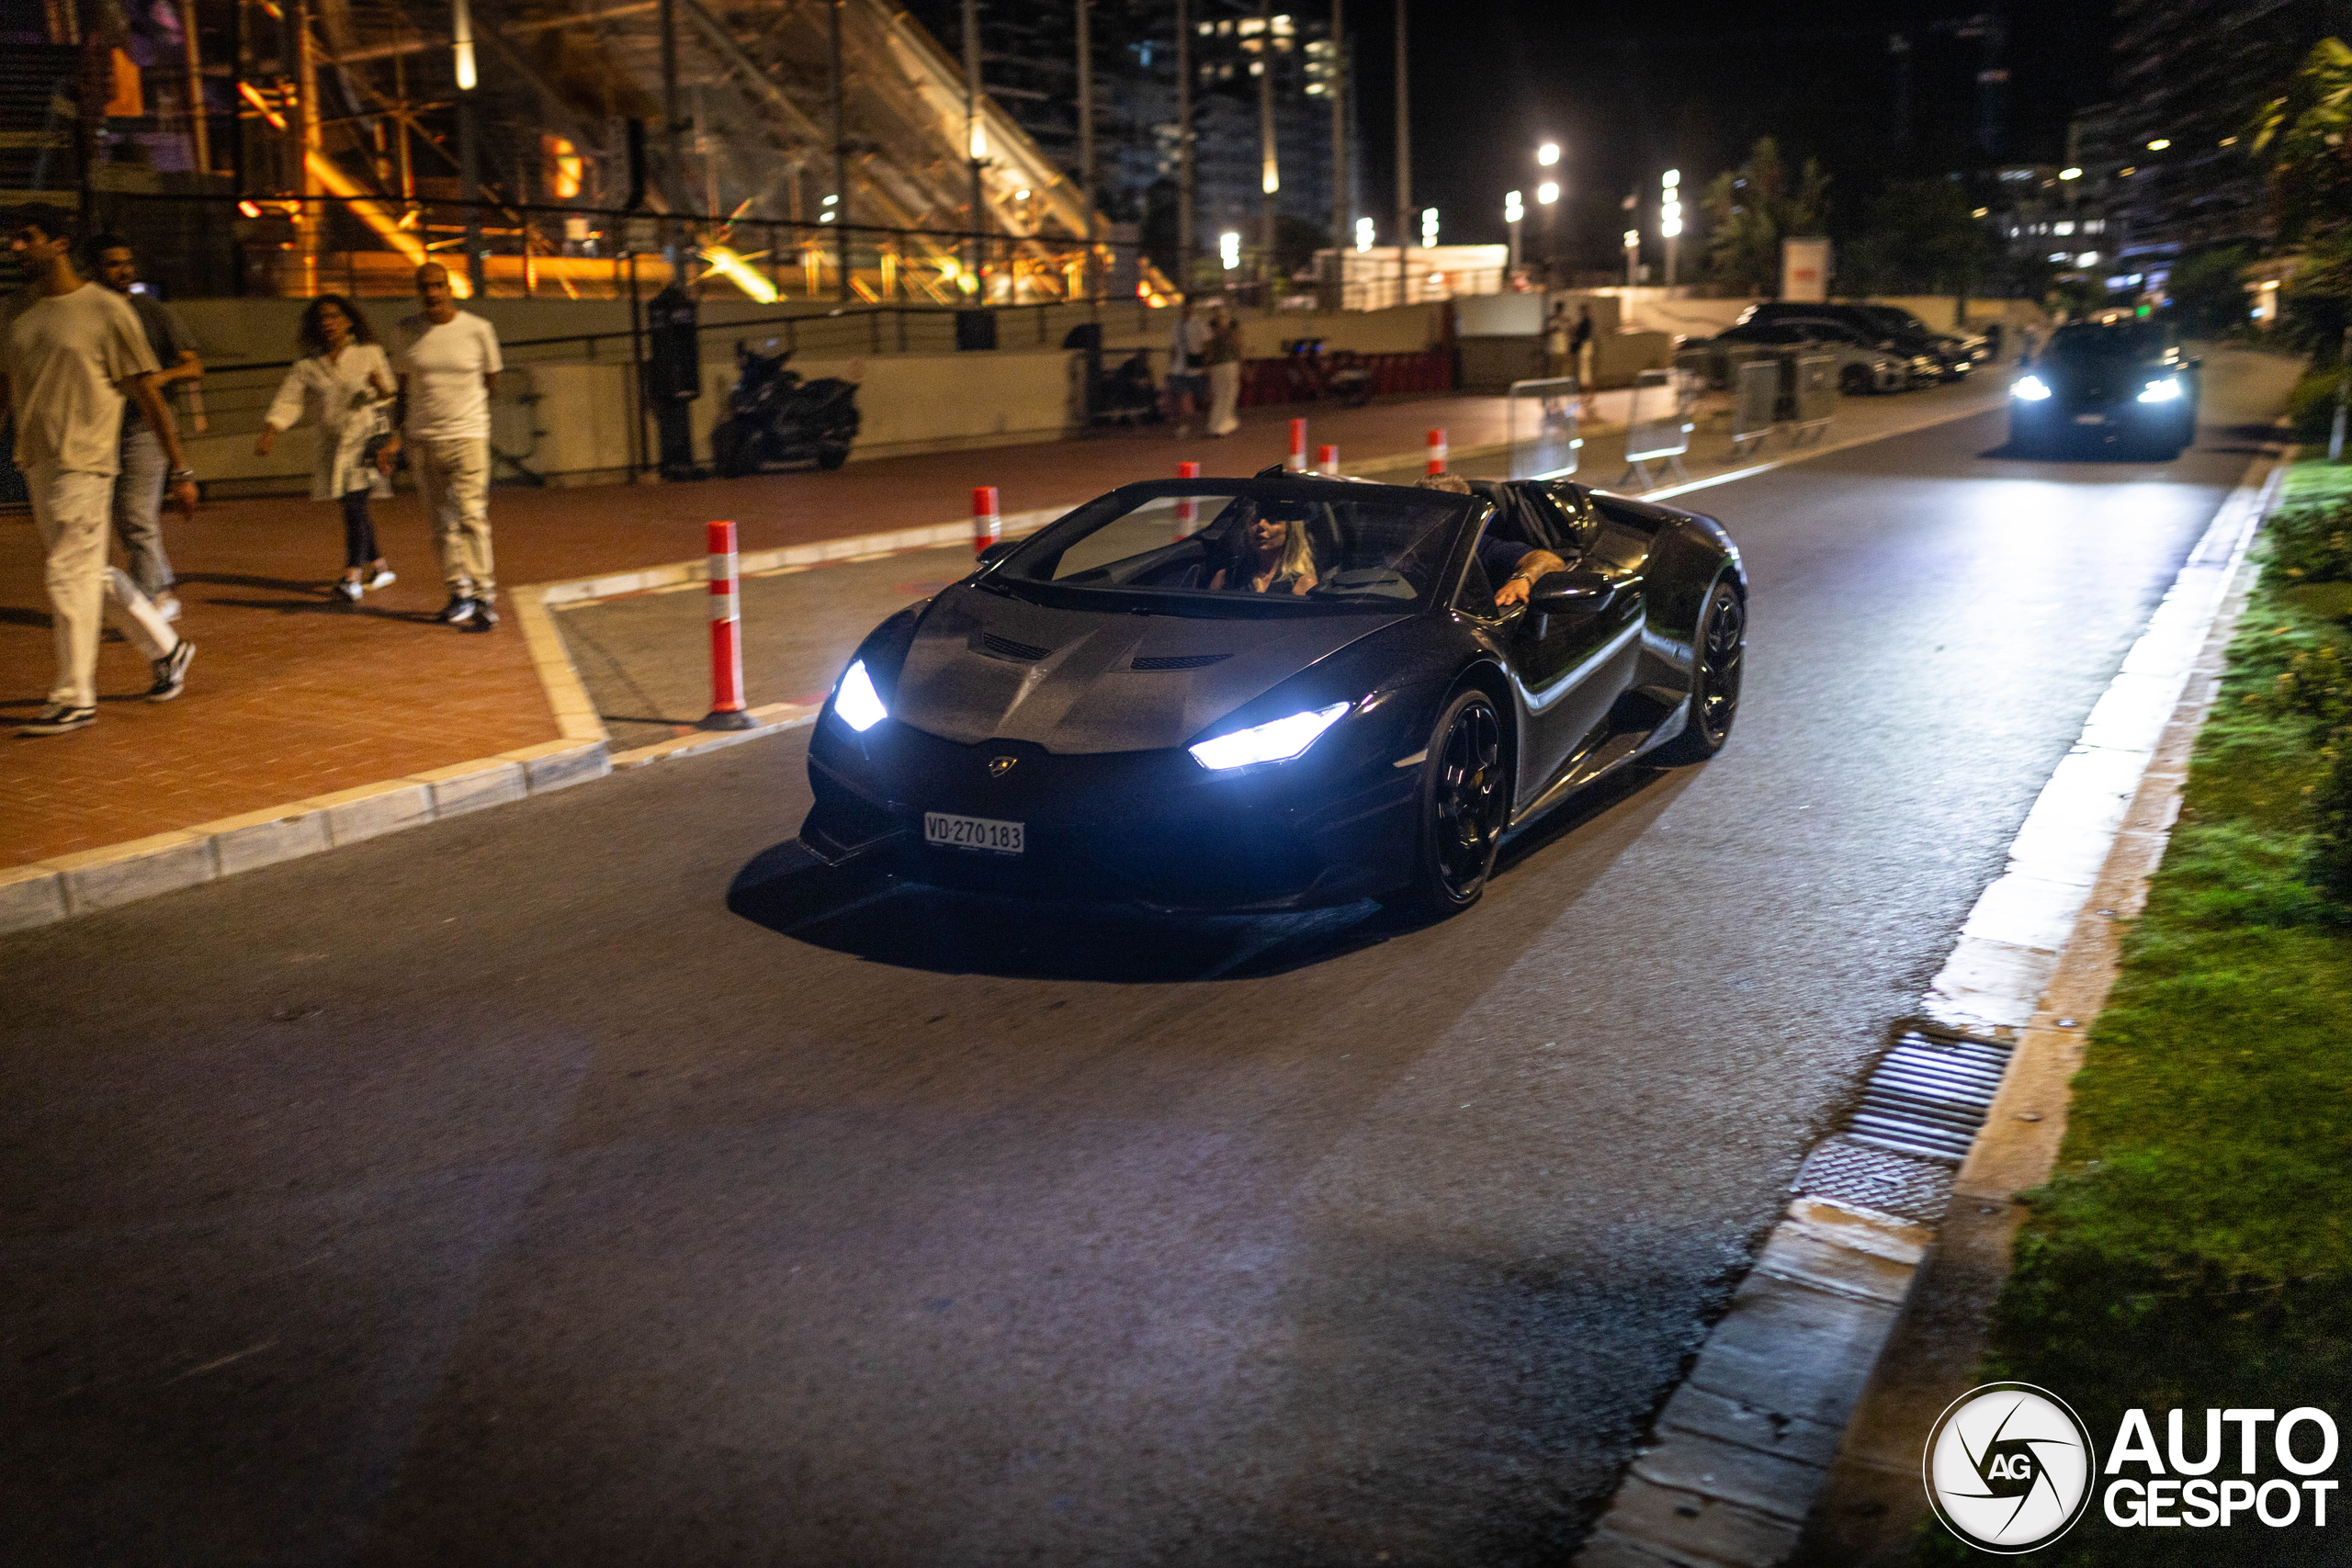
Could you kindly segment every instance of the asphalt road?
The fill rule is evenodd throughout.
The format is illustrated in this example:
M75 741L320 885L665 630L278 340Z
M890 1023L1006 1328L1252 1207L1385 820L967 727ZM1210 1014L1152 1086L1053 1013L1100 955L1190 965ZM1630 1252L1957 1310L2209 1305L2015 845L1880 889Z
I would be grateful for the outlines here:
M1549 1563L1577 1540L1776 1212L1798 1159L1934 971L2029 806L2247 456L2227 429L2171 467L2007 461L1996 416L1962 422L1700 493L1747 548L1755 589L1748 699L1729 749L1711 765L1638 778L1514 855L1481 907L1449 924L1412 930L1371 910L1187 925L987 905L906 887L770 875L805 807L801 731L0 941L0 1506L10 1561L32 1563ZM2208 416L2265 413L2286 367L2216 362Z

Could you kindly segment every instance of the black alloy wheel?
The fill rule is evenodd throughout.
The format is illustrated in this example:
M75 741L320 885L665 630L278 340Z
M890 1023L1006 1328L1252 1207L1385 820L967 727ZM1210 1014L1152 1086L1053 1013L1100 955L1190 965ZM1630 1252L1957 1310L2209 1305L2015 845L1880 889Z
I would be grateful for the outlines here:
M1702 761L1718 753L1726 741L1737 710L1744 671L1746 623L1745 604L1729 582L1719 581L1712 589L1699 622L1693 648L1694 664L1690 712L1684 731L1661 752L1670 761Z
M1422 770L1420 825L1409 901L1423 913L1443 917L1466 909L1480 898L1492 870L1507 823L1510 794L1502 722L1490 698L1474 688L1456 694L1432 728L1431 740Z

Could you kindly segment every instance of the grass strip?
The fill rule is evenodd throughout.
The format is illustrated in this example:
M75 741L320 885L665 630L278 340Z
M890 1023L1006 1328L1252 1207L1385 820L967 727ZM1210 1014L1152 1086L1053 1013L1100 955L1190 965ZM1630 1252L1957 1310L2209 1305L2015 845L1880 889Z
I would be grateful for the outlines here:
M2271 696L2297 655L2332 647L2352 656L2352 584L2324 559L2290 574L2279 557L2307 558L2274 536L2259 547L2266 565L2233 640L2218 703L2195 748L2183 809L2144 910L2126 935L2117 987L2090 1032L2056 1171L2026 1200L2031 1208L1996 1314L1987 1379L2017 1379L2049 1388L2075 1405L2104 1451L2128 1407L2146 1408L2162 1442L2165 1410L2187 1408L2191 1455L2202 1449L2204 1408L2320 1406L2338 1418L2352 1450L2352 912L2309 882L2314 795L2329 767L2312 721L2279 710ZM2072 1533L2031 1560L2087 1567L2352 1562L2352 1498L2339 1492L2325 1531L2267 1529L2247 1516L2229 1529L2117 1529L2094 1507ZM2352 470L2312 462L2290 472L2284 503L2352 502ZM1916 1561L1940 1565L1985 1561L1928 1522ZM2216 1476L2237 1473L2233 1441Z

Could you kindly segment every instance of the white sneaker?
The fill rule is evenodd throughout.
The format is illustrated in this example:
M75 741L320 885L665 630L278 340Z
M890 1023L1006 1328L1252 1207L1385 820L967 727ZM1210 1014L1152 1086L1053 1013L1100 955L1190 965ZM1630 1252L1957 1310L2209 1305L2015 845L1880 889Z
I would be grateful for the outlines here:
M335 584L334 592L346 601L356 604L361 600L363 593L363 586L359 581L345 579L340 581Z
M166 623L178 621L182 614L182 606L176 596L167 590L155 596L153 602L159 615Z
M396 573L388 567L375 572L366 582L365 586L371 591L383 589L397 581Z

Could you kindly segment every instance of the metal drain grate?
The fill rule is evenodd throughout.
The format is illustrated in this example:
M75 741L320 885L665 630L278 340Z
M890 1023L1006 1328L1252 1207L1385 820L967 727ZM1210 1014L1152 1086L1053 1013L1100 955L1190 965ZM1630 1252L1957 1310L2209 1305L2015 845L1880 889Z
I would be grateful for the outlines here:
M1900 1029L1895 1044L1870 1076L1861 1101L1849 1119L1846 1134L1856 1141L1910 1156L1960 1164L1983 1124L2011 1054L2012 1046L1914 1025Z
M1839 1134L1823 1140L1808 1156L1791 1189L1793 1192L1831 1199L1903 1217L1933 1223L1945 1217L1955 1171L1944 1163L1916 1158L1857 1142Z
M1914 1022L1897 1026L1893 1046L1871 1072L1859 1102L1839 1131L1815 1145L1792 1186L1793 1191L1831 1198L1904 1216L1930 1221L1942 1218L1957 1170L1983 1125L2012 1053L2009 1043L1985 1040Z

